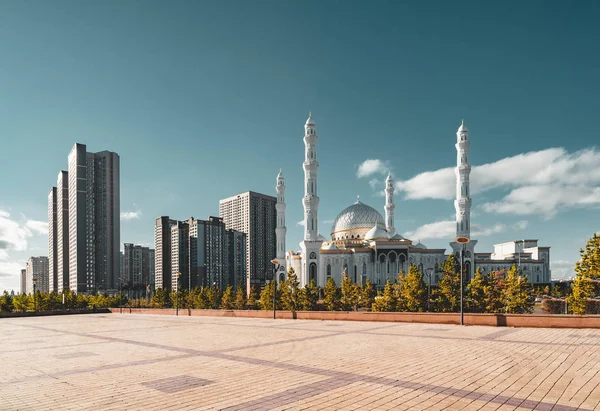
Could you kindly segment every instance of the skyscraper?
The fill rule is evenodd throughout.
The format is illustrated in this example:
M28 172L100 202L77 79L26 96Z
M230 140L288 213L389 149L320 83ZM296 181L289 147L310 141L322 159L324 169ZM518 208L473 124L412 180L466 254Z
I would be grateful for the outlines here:
M45 292L49 292L49 262L48 257L44 256L38 257L30 257L26 265L26 293L31 295L34 291L33 286L35 280L35 291Z
M177 223L177 221L171 219L167 216L163 216L156 219L155 228L155 289L163 288L161 289L171 289L171 227Z
M57 187L52 187L48 195L48 243L49 275L49 291L58 291L57 262L57 237L56 233L57 229Z
M27 294L26 269L21 269L20 286L20 293L23 294Z
M68 239L65 239L65 231L60 232L59 213L57 211L57 245L62 233L63 241L68 241L68 285L74 292L92 293L99 290L115 289L118 283L119 269L120 215L120 170L118 154L106 151L95 153L86 152L86 145L76 143L68 156L68 173L60 172L58 184L64 187L65 177L67 181L68 215ZM58 269L57 278L60 284L60 257L57 252ZM65 271L62 271L63 287L65 286ZM59 194L61 190L57 186L57 207Z
M249 191L221 200L219 206L220 216L223 220L227 228L246 233L246 277L247 289L255 285L261 287L273 274L273 265L270 261L276 257L276 208L277 198L255 192Z
M56 200L57 209L56 220L56 259L57 283L57 291L60 292L65 289L69 289L69 210L68 187L68 172L63 170L59 172L57 179ZM53 258L53 254L49 254L49 258Z
M145 294L147 289L151 284L151 277L154 277L154 250L148 248L140 245L136 245L129 243L125 243L123 255L123 271L122 276L126 283L134 288L138 292L134 295L138 297Z

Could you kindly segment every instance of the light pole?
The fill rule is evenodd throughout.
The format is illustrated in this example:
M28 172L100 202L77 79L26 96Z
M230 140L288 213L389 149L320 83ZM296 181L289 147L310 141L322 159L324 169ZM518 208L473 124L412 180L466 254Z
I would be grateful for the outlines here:
M120 282L120 286L119 301L120 312L122 315L122 296L123 298L122 290L122 286L124 279L123 277L119 277Z
M428 269L427 268L426 273L428 276L428 286L427 305L427 311L430 312L430 302L431 284L431 277L433 273L433 269Z
M38 312L37 311L36 299L36 284L38 280L37 278L33 278L32 280L33 284L33 288L34 306L34 313Z
M180 272L176 272L175 275L176 285L175 289L176 295L176 316L178 316L178 307L179 309L178 300L178 284L179 278L181 274Z
M464 325L464 301L463 297L464 289L463 283L464 269L464 256L465 252L466 244L470 242L470 238L465 236L460 236L456 238L456 242L462 245L461 252L460 276L460 325Z
M276 275L280 265L279 261L277 259L273 259L270 263L274 264L272 280L273 292L273 315L274 321L276 318L276 285L277 287Z

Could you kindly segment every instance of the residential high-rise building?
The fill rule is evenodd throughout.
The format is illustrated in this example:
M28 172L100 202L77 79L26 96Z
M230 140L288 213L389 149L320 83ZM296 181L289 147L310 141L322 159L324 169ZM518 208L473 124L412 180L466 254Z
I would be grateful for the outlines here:
M27 294L27 288L26 283L27 285L26 278L26 269L21 269L20 286L20 293L23 294Z
M49 292L49 264L48 257L44 256L38 257L30 257L26 265L26 293L30 294L34 292L33 284L35 280L36 285L35 290L42 292Z
M49 276L49 290L57 292L59 288L58 286L57 267L57 237L56 233L57 229L57 187L52 187L48 195L48 244Z
M177 224L177 221L171 219L167 216L163 216L156 219L155 228L155 283L155 289L171 289L171 227Z
M226 242L228 263L227 264L227 270L225 274L229 285L232 285L236 289L239 287L246 287L246 235L245 233L233 230L226 230Z
M149 256L148 254L149 264L149 291L152 292L155 290L155 251L154 249L150 249L148 250Z
M179 221L171 227L171 289L178 290L181 288L187 289L189 271L189 224L184 221Z
M69 289L69 210L68 187L68 172L63 170L59 172L57 179L56 199L56 229L55 233L56 237L56 258L57 286L57 291L61 292L65 289ZM49 253L51 259L53 255Z
M86 152L86 145L76 143L70 153L68 159L69 243L69 287L76 292L94 292L100 290L108 290L117 288L120 269L119 253L120 235L120 167L118 154L107 151L95 153Z
M154 265L154 250L148 248L140 245L136 245L129 243L125 243L123 255L123 273L122 277L129 286L134 288L141 295L146 295L147 289L151 288Z
M220 200L219 208L220 216L228 229L239 231L246 234L246 277L247 291L252 286L262 286L273 274L273 265L270 261L276 257L276 208L277 198L255 192L249 191L224 199Z

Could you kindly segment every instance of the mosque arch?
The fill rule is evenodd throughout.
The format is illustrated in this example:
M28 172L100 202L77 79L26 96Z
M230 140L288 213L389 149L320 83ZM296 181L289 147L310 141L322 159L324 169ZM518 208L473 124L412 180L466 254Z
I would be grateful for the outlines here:
M309 266L309 281L315 280L316 282L317 272L317 267L316 263L312 262Z

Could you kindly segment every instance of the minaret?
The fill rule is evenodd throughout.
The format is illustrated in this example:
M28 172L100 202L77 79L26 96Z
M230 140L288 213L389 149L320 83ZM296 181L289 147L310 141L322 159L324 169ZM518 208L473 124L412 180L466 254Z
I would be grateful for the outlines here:
M468 130L463 121L457 132L457 141L456 145L457 155L457 166L455 170L456 176L456 198L455 202L456 218L456 238L463 237L470 240L470 223L471 201L469 190L470 186L469 182L469 178L471 170L468 159L469 142L468 137Z
M316 132L316 126L310 113L305 125L305 133L304 137L305 149L305 159L303 166L305 175L304 186L305 193L303 198L304 214L304 239L300 244L302 251L302 256L301 269L298 275L301 288L314 280L318 286L325 287L325 279L324 275L321 271L320 250L324 238L319 235L318 228L318 212L319 198L317 194L317 172L319 164L316 159L316 146L318 139Z
M477 241L470 238L470 233L471 223L470 218L471 208L470 185L469 178L471 169L469 162L468 154L470 143L468 137L469 132L463 120L456 134L457 138L457 142L455 146L457 151L457 166L455 170L456 178L456 198L455 202L456 220L456 239L463 239L460 243L455 241L450 243L453 250L460 259L460 253L464 251L465 255L464 259L466 275L465 281L468 283L473 276L475 256L474 249ZM467 240L469 242L465 244L461 244Z
M391 175L389 171L386 181L386 186L385 190L386 198L385 212L386 222L386 229L390 237L394 236L396 234L396 230L394 226L394 214L395 210L394 197L393 199L395 189Z
M305 134L304 138L305 148L305 159L303 166L305 177L305 194L303 198L304 212L304 240L311 241L316 241L318 238L318 212L319 198L317 195L317 173L319 164L316 158L316 146L318 139L316 132L316 125L312 118L312 113L309 113L309 117L306 122L305 127Z
M279 262L280 266L280 271L286 271L286 252L285 248L286 234L287 230L285 224L285 212L286 208L285 199L285 184L283 175L281 170L281 168L276 180L277 201L276 206L277 217L276 228L276 244L277 248L276 253L276 258Z

